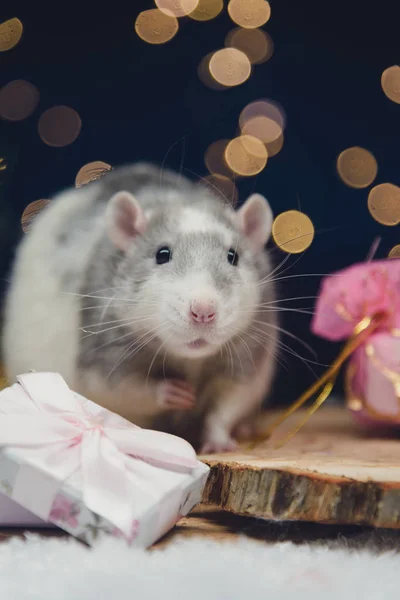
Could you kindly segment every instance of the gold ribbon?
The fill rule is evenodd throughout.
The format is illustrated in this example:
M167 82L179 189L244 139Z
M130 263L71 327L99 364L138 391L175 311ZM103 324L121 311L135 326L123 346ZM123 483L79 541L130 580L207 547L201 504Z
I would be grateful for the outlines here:
M282 439L275 446L275 448L280 448L290 440L306 423L309 419L324 402L329 396L334 386L336 379L343 364L361 344L363 344L373 331L377 329L385 315L379 314L372 317L364 317L355 327L352 335L336 359L324 374L307 390L269 427L265 433L259 436L249 445L248 449L251 450L258 444L267 440L278 427L293 413L302 406L315 394L322 388L314 403L307 409L306 414L294 428Z

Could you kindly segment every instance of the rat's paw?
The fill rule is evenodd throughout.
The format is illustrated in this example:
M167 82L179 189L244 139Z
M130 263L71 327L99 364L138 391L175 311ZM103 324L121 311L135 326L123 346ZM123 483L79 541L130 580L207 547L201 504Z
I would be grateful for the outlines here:
M204 441L199 454L208 454L221 453L233 451L237 448L237 442L229 434L226 430L218 428L208 431L204 437Z
M156 398L158 406L163 409L172 410L190 410L194 408L195 404L195 395L193 387L184 381L178 380L167 379L160 382L157 386L157 393Z
M247 441L252 439L256 436L257 430L255 422L244 422L235 427L234 434L237 439Z

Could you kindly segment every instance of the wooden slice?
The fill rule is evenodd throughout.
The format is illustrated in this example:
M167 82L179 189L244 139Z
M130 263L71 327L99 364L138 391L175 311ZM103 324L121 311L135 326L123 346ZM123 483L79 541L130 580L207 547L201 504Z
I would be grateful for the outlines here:
M282 449L275 449L276 442L297 423L302 411L297 412L275 432L271 439L250 450L243 446L238 452L200 457L212 468L203 497L203 502L216 505L223 509L237 514L283 521L293 520L333 524L363 525L400 529L400 438L399 434L367 433L352 422L350 415L342 408L322 407L307 424ZM267 414L260 417L260 429L265 428L276 415Z

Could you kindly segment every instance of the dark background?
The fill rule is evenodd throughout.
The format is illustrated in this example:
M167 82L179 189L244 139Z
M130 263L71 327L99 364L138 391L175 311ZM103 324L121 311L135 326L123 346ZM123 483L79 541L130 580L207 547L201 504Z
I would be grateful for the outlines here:
M201 23L186 19L180 20L180 30L173 40L162 46L151 46L138 38L133 27L138 12L155 6L149 1L95 3L31 2L1 2L0 22L16 16L24 23L24 37L15 49L0 54L0 86L18 78L30 80L41 92L40 104L32 116L18 124L0 120L0 155L7 160L7 169L0 174L0 274L3 293L16 243L21 236L20 219L23 208L36 199L49 198L63 187L73 185L77 171L87 162L101 160L113 165L144 159L179 169L182 159L187 176L206 175L203 153L212 141L235 136L239 113L248 102L266 97L281 103L287 115L284 147L259 176L239 181L240 200L254 190L267 195L275 213L298 207L312 217L317 233L311 248L301 256L293 256L285 263L285 275L310 275L281 281L280 297L316 295L321 275L364 259L377 235L383 238L376 257L385 257L392 246L400 242L399 229L380 226L367 212L367 191L347 188L336 175L336 157L343 149L357 144L374 153L380 170L374 184L385 182L400 183L400 106L387 99L380 86L381 71L400 60L399 10L395 0L388 2L271 0L272 16L265 28L275 43L275 53L268 63L258 66L245 84L220 93L206 88L198 79L197 66L205 54L223 47L225 36L234 26L225 10L212 21ZM36 125L42 111L58 103L73 107L80 114L83 124L81 134L73 144L63 148L50 148L39 139ZM300 359L284 355L289 371L281 369L275 389L274 400L284 402L292 401L315 377ZM283 312L283 326L313 346L322 365L330 362L338 348L309 334L309 315ZM291 338L283 340L297 352L313 361L313 357ZM313 304L311 300L290 302L287 306L306 308ZM273 249L277 262L286 255ZM323 367L310 365L319 374Z

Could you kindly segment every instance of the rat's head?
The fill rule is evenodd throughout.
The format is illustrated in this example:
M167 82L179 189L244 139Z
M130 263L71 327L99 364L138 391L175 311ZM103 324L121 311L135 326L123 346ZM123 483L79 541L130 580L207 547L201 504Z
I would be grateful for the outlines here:
M264 247L270 235L273 217L269 204L264 197L254 193L238 211L201 191L196 191L197 196L189 201L178 193L173 201L144 210L139 201L128 192L122 191L114 195L108 205L106 220L109 237L124 255L119 267L117 285L123 285L123 296L133 300L133 304L120 303L121 316L128 324L131 310L132 321L130 325L134 331L143 333L143 340L152 338L159 341L161 356L166 352L192 358L210 356L219 351L224 344L246 330L253 318L261 297L261 281L269 272L269 263Z

